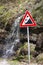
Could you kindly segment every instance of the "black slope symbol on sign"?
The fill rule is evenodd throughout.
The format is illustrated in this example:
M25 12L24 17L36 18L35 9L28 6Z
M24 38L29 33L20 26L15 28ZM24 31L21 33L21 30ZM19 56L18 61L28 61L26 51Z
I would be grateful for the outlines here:
M32 21L30 19L24 24L32 24Z
M32 24L32 22L29 16L27 15L23 23L23 25L26 24Z

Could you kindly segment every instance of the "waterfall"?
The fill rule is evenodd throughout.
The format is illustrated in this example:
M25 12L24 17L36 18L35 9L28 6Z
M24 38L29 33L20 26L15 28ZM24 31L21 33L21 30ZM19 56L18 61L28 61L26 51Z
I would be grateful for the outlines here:
M14 22L12 26L11 31L9 35L10 36L7 36L6 40L5 38L6 43L4 53L3 58L7 58L13 55L14 51L14 49L18 42L19 43L20 42L19 35L19 22L21 17L18 17Z

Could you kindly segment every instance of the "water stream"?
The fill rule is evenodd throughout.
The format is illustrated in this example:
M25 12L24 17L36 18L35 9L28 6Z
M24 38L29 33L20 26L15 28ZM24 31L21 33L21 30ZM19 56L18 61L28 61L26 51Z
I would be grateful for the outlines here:
M15 21L12 26L11 31L8 37L5 39L6 43L3 55L2 58L3 56L4 60L0 61L0 65L9 65L9 64L6 59L12 56L13 54L14 52L15 54L14 50L15 46L20 42L19 35L19 25L20 17L18 17Z
M13 47L14 49L18 42L19 43L20 42L19 35L19 20L17 20L21 18L19 17L20 18L16 19L12 26L11 31L9 35L6 39L6 46L4 54L4 56L2 57L6 58L12 55L13 55L14 52Z

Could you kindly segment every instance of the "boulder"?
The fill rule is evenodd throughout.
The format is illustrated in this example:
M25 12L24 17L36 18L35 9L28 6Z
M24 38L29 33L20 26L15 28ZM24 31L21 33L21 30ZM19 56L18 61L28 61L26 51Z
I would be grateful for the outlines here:
M43 53L40 53L37 57L36 59L39 64L43 64Z

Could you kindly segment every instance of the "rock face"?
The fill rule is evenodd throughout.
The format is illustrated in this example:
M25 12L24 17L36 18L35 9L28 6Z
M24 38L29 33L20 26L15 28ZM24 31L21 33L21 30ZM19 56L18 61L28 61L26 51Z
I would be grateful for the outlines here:
M40 53L36 58L36 59L39 64L43 64L43 53Z
M5 43L5 39L7 36L7 32L5 30L1 29L0 30L0 56L1 58L3 56L3 52Z
M36 51L41 52L39 51L43 51L43 33L40 33L38 36L36 44L36 49L35 47Z
M33 27L32 28L30 27L30 42L33 42L29 44L31 45L31 55L34 56L34 52L35 52L35 55L38 55L37 57L39 57L39 54L43 52L43 0L18 0L18 1L17 0L14 1L14 0L12 0L11 1L9 0L9 3L8 0L4 0L1 2L1 0L0 1L1 3L0 3L0 57L2 57L3 54L3 51L5 49L5 45L6 45L5 39L7 38L8 34L10 34L11 31L11 27L12 27L13 22L15 22L15 17L17 19L16 22L21 22L22 18L20 18L22 15L26 10L29 10L30 11L33 17L36 20L37 26L36 27ZM19 55L23 55L24 58L24 55L27 55L28 54L27 45L24 43L27 42L27 32L26 31L28 30L25 28L23 29L23 28L20 28L20 32L19 32L20 33L20 43L17 44L15 43L15 47L13 48L15 51L14 57L16 55L16 51L19 49L17 56L19 56ZM14 40L16 38L13 36L13 38L10 39L10 40ZM24 44L24 46L21 48L22 44ZM14 25L15 26L16 23ZM19 20L18 17L19 17ZM42 56L43 56L43 53ZM16 2L18 2L16 3ZM22 2L24 2L22 3ZM13 2L12 1L13 1ZM6 2L7 2L7 3ZM12 2L12 3L11 3ZM15 2L15 3L14 2ZM4 4L5 3L5 4ZM18 15L18 16L17 15ZM20 16L20 17L19 16ZM14 29L14 28L13 28ZM11 44L11 43L10 43ZM25 46L26 45L26 46ZM20 48L19 47L20 47ZM8 50L9 50L9 49ZM36 51L36 52L35 51ZM41 55L40 55L41 56ZM43 58L42 59L43 59ZM38 61L38 60L37 61Z

